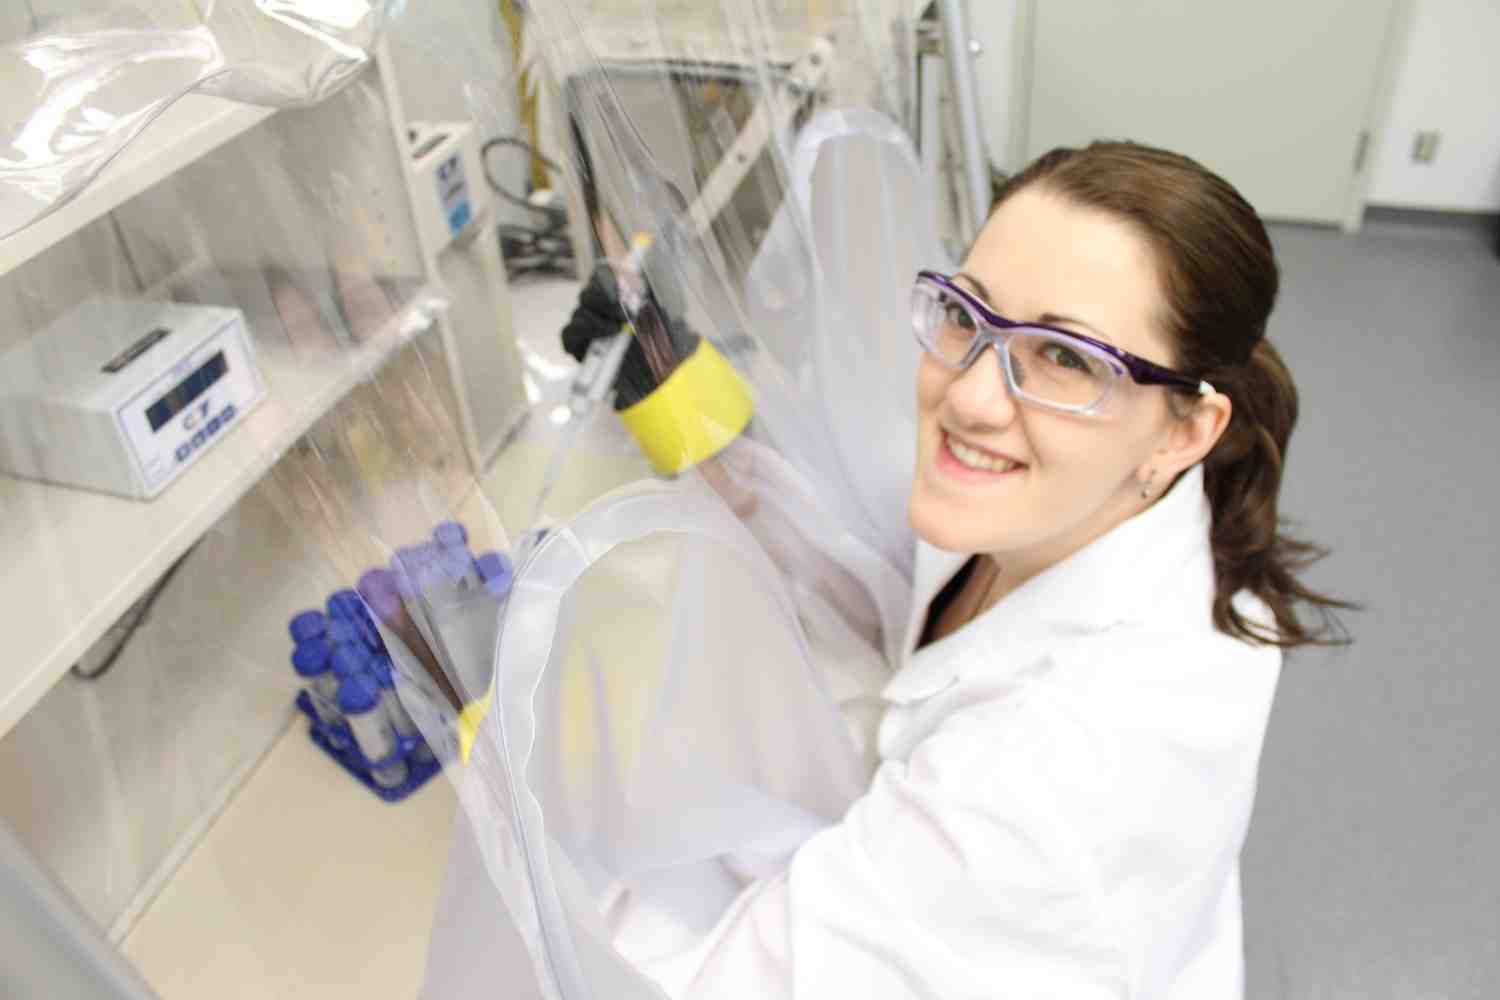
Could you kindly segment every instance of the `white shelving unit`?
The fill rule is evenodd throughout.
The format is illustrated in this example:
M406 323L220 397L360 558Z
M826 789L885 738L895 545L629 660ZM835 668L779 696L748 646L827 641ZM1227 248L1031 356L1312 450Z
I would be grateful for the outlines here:
M280 112L192 94L178 99L121 151L77 197L0 243L0 345L9 345L76 301L100 293L156 297L198 271L226 273L285 267L291 273L333 267L330 238L351 246L387 294L401 297L385 325L342 349L293 351L282 330L265 328L245 306L268 396L154 500L140 501L0 475L0 593L10 645L0 664L0 816L23 828L27 843L117 941L144 912L285 730L295 678L266 651L287 648L285 618L330 589L326 554L300 551L294 538L280 538L276 555L236 551L230 560L258 560L251 584L223 565L220 620L185 623L203 637L201 654L170 650L158 674L149 663L151 645L132 649L102 685L57 686L72 665L189 550L228 515L244 519L267 502L242 503L291 448L364 381L405 350L439 361L429 404L452 412L443 434L478 474L526 409L503 266L492 234L453 246L426 246L413 218L420 197L409 163L406 122L391 57L382 49L361 78L322 106ZM213 752L211 726L227 720L238 727L230 755L195 769L194 755ZM483 178L471 178L477 216L485 216ZM219 681L250 686L226 696L213 688ZM472 495L455 512L482 517ZM446 298L447 310L431 313L432 292ZM256 600L253 616L232 609ZM44 777L27 773L45 757Z
M386 329L351 353L331 355L320 363L262 347L257 359L268 386L268 397L231 436L206 454L155 502L143 502L72 488L0 476L0 509L23 512L9 530L0 526L8 566L0 582L0 603L8 609L11 652L0 664L0 736L10 729L157 578L246 493L315 422L404 342L399 315Z
M270 391L268 400L155 502L146 503L0 476L0 509L18 512L0 532L7 556L0 597L14 617L11 651L0 666L0 738L15 724L86 649L204 532L268 471L290 445L403 343L400 315L393 325L356 349L313 361L261 346L257 357ZM0 241L0 278L272 117L272 110L199 95L186 95L172 104L137 136L81 194L20 232ZM444 270L479 275L450 305L468 324L440 316L434 328L446 348L466 450L476 467L492 456L523 400L509 327L504 272L491 240L463 255L421 246L422 267L435 286ZM404 126L393 75L385 68L381 83L390 111L392 140L404 144ZM463 384L470 367L487 373L501 391L482 399L483 387ZM390 210L405 213L414 194L408 189ZM474 407L490 410L477 419Z
M252 129L273 114L273 109L246 105L214 97L190 94L177 99L143 129L78 196L24 229L0 241L0 277L193 162Z

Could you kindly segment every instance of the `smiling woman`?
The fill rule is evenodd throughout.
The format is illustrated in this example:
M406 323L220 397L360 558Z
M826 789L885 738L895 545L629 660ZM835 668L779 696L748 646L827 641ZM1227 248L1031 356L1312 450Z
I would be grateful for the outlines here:
M494 668L496 692L469 766L477 854L455 867L454 896L500 888L542 976L563 996L798 997L1236 998L1243 993L1239 862L1284 648L1335 637L1298 619L1301 602L1325 614L1338 603L1304 590L1294 574L1312 550L1279 534L1276 502L1297 400L1291 378L1264 336L1279 284L1271 243L1253 208L1219 178L1182 156L1121 142L1051 152L1008 183L960 269L937 249L908 136L885 117L821 109L800 133L780 208L737 285L721 289L712 251L685 237L642 267L654 294L647 330L691 325L704 342L730 343L741 327L757 345L731 360L753 388L754 417L704 466L680 469L675 482L609 496L549 533L517 573ZM648 551L660 558L663 653L626 627L651 616L589 611L581 579L611 558L635 588ZM616 298L585 293L568 337L582 353L632 316ZM655 182L649 156L615 157L647 175L618 198L629 210ZM606 113L593 126L631 150L642 133ZM701 398L681 395L670 419L700 420Z
M937 548L989 555L985 573L967 573L956 606L980 610L1136 514L1201 461L1213 512L1214 622L1227 634L1283 646L1334 641L1326 610L1347 605L1306 590L1294 577L1318 550L1280 534L1276 508L1283 458L1298 407L1294 383L1264 333L1279 282L1269 240L1254 210L1225 182L1184 157L1128 143L1097 143L1083 150L1058 150L1037 161L1003 188L993 213L954 280L924 273L913 295L913 323L926 354L919 376L919 460L911 508L913 528ZM1271 618L1252 622L1233 603L1243 589L1265 602ZM1293 608L1301 600L1326 613L1322 631L1305 627ZM936 633L955 624L950 611Z
M1297 401L1292 379L1264 335L1279 284L1270 242L1256 212L1227 184L1187 158L1127 143L1051 152L1008 183L959 272L919 271L910 298L911 329L923 351L917 371L916 462L907 515L917 538L908 620L879 698L878 765L866 791L780 865L747 886L706 937L618 934L615 943L675 997L1042 996L1149 998L1240 997L1244 991L1238 859L1254 801L1257 765L1285 647L1336 640L1334 619L1315 631L1296 617L1300 601L1327 615L1341 603L1303 589L1294 573L1315 550L1278 533L1277 496ZM623 924L641 927L638 902Z

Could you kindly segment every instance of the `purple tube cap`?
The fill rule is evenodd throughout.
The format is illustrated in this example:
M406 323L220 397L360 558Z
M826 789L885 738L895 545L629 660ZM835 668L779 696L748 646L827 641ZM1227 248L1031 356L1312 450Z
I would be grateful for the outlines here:
M401 596L396 575L383 567L367 571L360 577L357 588L374 613L383 621L389 624L398 620L402 612Z
M440 546L448 548L463 548L468 543L468 534L462 523L455 520L438 523L433 532L433 540Z
M491 551L480 555L475 561L476 568L487 589L497 598L503 598L508 594L513 582L513 568L509 559L503 553Z

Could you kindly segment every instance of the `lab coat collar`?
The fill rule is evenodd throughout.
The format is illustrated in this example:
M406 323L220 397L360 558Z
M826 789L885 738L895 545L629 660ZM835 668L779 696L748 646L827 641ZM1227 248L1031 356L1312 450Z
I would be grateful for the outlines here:
M1098 632L1118 623L1139 619L1158 598L1173 573L1206 573L1211 587L1210 510L1204 490L1201 466L1194 466L1157 502L1056 565L1032 578L968 625L920 650L916 650L931 602L972 555L948 552L917 541L913 602L905 637L903 665L884 691L886 700L901 703L926 697L975 669L993 669L1005 660L1004 650L1032 642Z

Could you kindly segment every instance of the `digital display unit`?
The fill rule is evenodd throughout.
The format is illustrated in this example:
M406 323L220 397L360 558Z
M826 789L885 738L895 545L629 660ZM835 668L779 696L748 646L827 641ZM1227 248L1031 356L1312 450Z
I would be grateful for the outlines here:
M156 432L221 378L228 369L224 352L219 351L151 405L145 413L152 432Z

